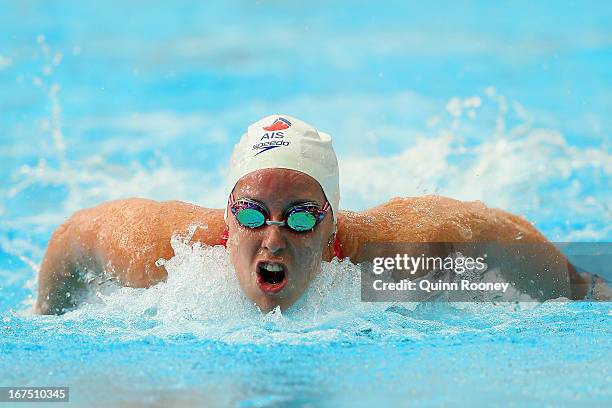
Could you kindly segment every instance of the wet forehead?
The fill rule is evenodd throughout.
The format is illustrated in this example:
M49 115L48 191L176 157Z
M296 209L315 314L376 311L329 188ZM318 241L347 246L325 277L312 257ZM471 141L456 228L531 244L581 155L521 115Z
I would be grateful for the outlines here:
M315 201L321 205L325 202L324 194L318 182L311 177L305 174L294 170L284 169L264 169L248 174L239 180L234 190L235 198L248 197L266 204L271 209L276 208L282 210L292 203L307 201Z

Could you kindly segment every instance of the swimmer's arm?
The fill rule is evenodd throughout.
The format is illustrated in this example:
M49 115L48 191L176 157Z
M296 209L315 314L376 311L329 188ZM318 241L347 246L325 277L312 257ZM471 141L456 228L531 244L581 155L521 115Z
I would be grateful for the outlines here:
M38 295L35 307L35 312L41 314L63 314L65 310L74 306L75 292L82 289L82 283L78 280L76 275L78 254L83 251L75 246L79 241L70 239L71 228L70 223L66 222L53 233L41 265L38 280Z
M163 266L156 267L155 263L159 258L169 259L174 255L169 241L174 232L185 236L190 225L198 225L191 242L198 241L208 245L218 244L224 228L223 211L207 209L178 201L160 202L142 199L129 199L109 202L93 208L82 210L76 213L54 232L42 262L39 274L39 293L35 309L38 314L58 314L73 306L76 293L90 283L83 276L85 272L103 279L112 278L122 285L134 287L148 287L166 279L168 273Z
M362 212L340 212L338 233L344 253L355 262L371 261L373 257L382 255L368 252L368 243L399 242L426 242L450 243L473 242L531 242L543 244L550 256L564 259L566 264L554 271L546 270L546 267L540 268L548 276L538 275L542 280L542 285L555 285L550 292L577 299L584 298L588 284L575 270L563 256L536 228L523 218L498 209L488 208L480 202L464 202L440 196L425 196L409 198L395 198L384 204ZM540 259L541 265L531 265L533 270L538 270L538 266L547 265L546 259Z

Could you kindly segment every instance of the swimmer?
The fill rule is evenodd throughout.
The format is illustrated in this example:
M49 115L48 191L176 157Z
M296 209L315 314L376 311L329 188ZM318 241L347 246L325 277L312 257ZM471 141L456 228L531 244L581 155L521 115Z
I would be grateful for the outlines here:
M169 241L174 233L185 234L192 225L205 225L196 229L192 241L210 245L225 245L241 288L247 297L264 313L278 306L285 310L298 300L321 269L321 261L348 258L354 263L370 261L377 256L394 256L372 249L371 244L388 242L433 243L489 242L532 242L547 246L546 254L521 267L532 275L523 288L545 299L564 297L582 300L589 290L589 282L575 270L553 245L526 220L498 209L488 208L480 202L464 202L438 196L398 198L362 212L342 211L339 207L340 194L338 164L330 136L295 118L285 115L273 115L252 124L233 150L229 171L226 209L210 209L178 201L159 202L136 198L114 201L76 212L53 233L40 268L36 313L60 314L77 305L77 296L69 296L86 288L90 281L83 278L84 272L113 279L125 286L145 288L166 280L167 272L163 265L155 265L159 258L169 259L174 255ZM440 255L446 255L454 248L431 246ZM549 256L562 260L557 267L549 268Z

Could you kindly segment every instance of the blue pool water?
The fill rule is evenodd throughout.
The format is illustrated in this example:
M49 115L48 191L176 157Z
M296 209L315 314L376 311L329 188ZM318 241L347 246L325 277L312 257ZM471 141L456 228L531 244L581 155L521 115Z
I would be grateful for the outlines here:
M223 187L230 150L248 124L269 113L293 114L332 134L341 166L342 208L360 210L395 197L435 193L506 209L529 218L551 241L608 242L612 239L612 154L609 134L612 125L612 9L607 2L504 2L500 3L314 2L181 2L177 5L111 1L90 3L20 1L0 4L0 386L71 386L71 402L89 406L112 405L370 406L377 401L405 405L609 406L612 401L612 306L602 302L498 304L367 304L359 301L358 270L348 263L329 263L301 302L284 314L261 315L241 296L224 250L176 244L177 256L168 261L169 281L148 290L106 287L88 304L61 317L33 316L29 310L35 296L37 270L52 231L73 211L111 199L134 196L182 200L217 208L224 206ZM612 279L609 269L598 272Z

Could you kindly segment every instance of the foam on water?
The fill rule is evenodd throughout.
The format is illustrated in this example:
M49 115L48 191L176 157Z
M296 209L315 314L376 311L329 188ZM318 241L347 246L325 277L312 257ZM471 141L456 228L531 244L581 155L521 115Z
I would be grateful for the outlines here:
M212 247L188 243L189 239L173 236L171 243L175 254L170 260L160 260L168 272L168 280L147 289L120 287L109 283L94 288L87 303L62 317L64 321L85 322L97 321L105 326L107 332L114 332L121 337L131 338L148 335L167 336L189 333L203 338L216 339L233 342L237 341L254 342L261 340L258 331L270 329L282 337L290 333L301 332L327 324L341 315L353 316L361 310L384 310L383 305L368 305L360 303L359 269L348 261L324 263L321 272L297 304L284 313L277 309L265 315L245 297L239 286L226 249L220 246ZM84 329L97 331L97 325L84 324ZM328 337L335 329L321 336ZM313 333L306 333L307 338Z
M358 344L379 341L389 342L425 339L434 339L438 336L463 336L467 333L493 333L506 330L517 321L528 319L528 315L542 319L551 314L574 313L569 304L561 302L540 304L532 302L516 303L420 303L412 302L394 303L388 302L366 303L360 301L360 269L349 261L324 262L321 271L299 301L285 312L276 309L264 315L246 298L239 286L226 249L220 246L212 247L190 242L190 237L173 236L171 243L175 254L170 260L159 260L168 270L168 280L147 289L120 287L111 283L93 287L88 302L76 309L58 317L38 316L31 317L42 329L97 337L103 335L106 340L130 341L151 336L169 340L185 336L230 344L290 344L297 345L335 343Z

